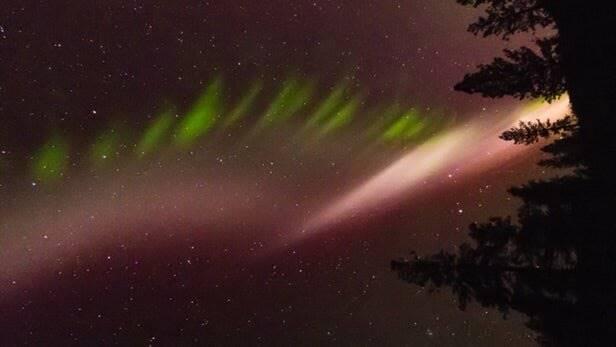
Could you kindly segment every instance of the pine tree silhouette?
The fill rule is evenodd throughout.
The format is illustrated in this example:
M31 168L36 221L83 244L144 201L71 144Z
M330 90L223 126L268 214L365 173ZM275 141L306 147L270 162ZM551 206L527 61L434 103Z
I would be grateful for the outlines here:
M610 30L616 19L616 8L597 1L583 4L570 0L556 1L542 0L457 0L462 5L486 8L485 15L469 26L469 31L477 35L496 36L505 40L521 31L539 35L539 31L552 33L536 40L537 47L509 50L489 64L479 66L476 72L468 74L455 86L456 90L492 97L544 98L550 102L566 92L570 97L573 114L561 120L526 122L503 133L501 139L524 145L544 139L554 139L542 149L551 156L538 165L568 169L567 173L549 180L532 181L520 187L511 188L509 192L524 202L518 212L518 223L513 223L510 217L491 218L487 223L471 225L469 235L473 243L463 243L455 254L443 252L424 257L412 252L410 258L392 261L392 267L404 281L434 289L449 287L458 298L461 310L473 299L483 306L496 308L506 316L511 309L529 316L528 326L539 333L538 342L547 345L613 345L616 333L612 327L616 314L616 223L611 210L616 207L615 170L616 141L613 132L616 127L616 118L611 111L616 109L616 65L610 53L616 51L616 41Z

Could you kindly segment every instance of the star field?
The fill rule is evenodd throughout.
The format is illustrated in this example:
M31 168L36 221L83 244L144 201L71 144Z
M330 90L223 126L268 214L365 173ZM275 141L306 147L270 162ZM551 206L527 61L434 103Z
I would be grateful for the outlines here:
M0 264L0 345L293 345L534 345L533 337L516 314L504 321L498 313L473 306L460 313L450 292L432 294L399 281L389 268L390 259L406 255L410 248L431 252L451 248L465 240L467 224L494 214L509 214L519 205L505 194L507 186L546 174L531 164L541 155L534 148L514 149L496 139L500 131L537 111L510 99L490 101L454 92L451 87L468 71L501 51L503 43L475 38L464 30L477 13L452 3L421 0L393 1L123 1L87 2L11 0L0 11ZM541 110L558 114L567 111L557 104Z

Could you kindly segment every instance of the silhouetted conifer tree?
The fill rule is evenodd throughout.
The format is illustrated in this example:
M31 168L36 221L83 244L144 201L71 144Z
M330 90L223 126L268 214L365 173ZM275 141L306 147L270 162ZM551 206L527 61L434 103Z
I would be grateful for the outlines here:
M500 138L519 144L532 144L544 138L554 139L542 149L552 156L538 163L544 166L567 169L566 173L549 180L532 181L523 186L511 188L510 193L523 201L516 224L510 218L492 218L486 223L470 225L470 234L473 244L463 243L455 254L443 252L421 258L413 252L410 258L392 261L392 267L404 281L432 288L449 287L457 297L462 310L473 299L483 306L497 308L505 315L513 309L529 316L528 326L539 333L538 341L547 345L616 345L616 221L612 211L616 206L616 114L616 65L612 55L616 50L615 32L616 6L602 1L583 2L568 0L456 0L463 5L485 8L485 14L469 26L469 31L477 35L497 36L505 40L518 33L530 33L542 37L535 40L537 47L509 50L489 64L481 65L455 86L456 90L493 97L543 98L550 102L566 92L570 97L573 114L561 120L525 123L502 134Z

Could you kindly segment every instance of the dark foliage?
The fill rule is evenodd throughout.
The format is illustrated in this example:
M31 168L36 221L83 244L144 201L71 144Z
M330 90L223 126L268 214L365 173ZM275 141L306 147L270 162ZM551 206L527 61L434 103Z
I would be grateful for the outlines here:
M458 4L475 7L486 6L486 15L481 17L475 22L470 25L468 30L476 35L481 34L485 37L493 35L499 36L507 40L511 35L522 32L535 32L536 29L550 27L554 26L554 21L551 15L542 5L543 1L537 0L457 0Z
M503 133L500 138L507 141L512 141L516 144L530 144L538 142L540 138L546 139L553 135L568 135L577 128L572 116L568 116L553 122L549 119L546 121L536 120L536 122L520 122L519 127L508 130Z
M506 96L513 96L521 99L529 97L536 98L542 97L549 101L556 99L565 92L565 84L564 77L559 64L559 56L556 49L558 37L554 36L550 38L537 40L539 53L527 47L522 47L516 50L504 50L505 58L499 57L495 58L492 63L479 66L479 71L465 76L463 81L454 86L456 90L471 93L479 93L483 96L495 98Z
M542 139L552 141L542 149L551 156L538 164L567 170L561 176L547 180L530 182L520 187L511 188L509 192L523 201L515 223L508 217L491 218L487 223L471 225L469 233L472 243L462 244L456 253L441 252L424 258L412 253L410 258L392 261L391 267L404 281L433 289L449 287L457 297L462 310L473 300L484 306L496 308L506 316L511 309L529 316L527 325L538 333L538 342L547 345L612 345L616 338L613 326L616 310L616 224L612 210L616 204L616 138L613 134L616 124L613 112L616 108L616 65L610 51L616 50L616 39L608 33L616 19L616 8L601 2L581 3L569 0L457 0L463 5L485 8L486 14L468 27L470 32L487 36L493 35L506 39L519 32L537 33L538 29L549 28L554 35L536 40L537 50L524 47L517 50L506 50L504 58L496 58L492 63L479 66L477 72L469 74L456 86L457 90L492 97L544 98L550 101L567 92L570 97L573 115L554 121L523 122L502 134L501 139L524 145L535 143Z

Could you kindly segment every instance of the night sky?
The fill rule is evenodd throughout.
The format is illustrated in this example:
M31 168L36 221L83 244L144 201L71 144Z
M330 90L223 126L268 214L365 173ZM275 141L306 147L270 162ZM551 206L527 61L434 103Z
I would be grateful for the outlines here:
M515 313L503 321L499 313L473 305L462 313L448 291L434 294L399 281L388 263L414 249L427 254L465 242L467 225L493 215L514 214L519 203L506 195L507 187L549 174L532 164L542 155L534 147L518 148L498 140L498 135L520 119L566 113L566 101L548 105L506 99L488 100L453 91L453 85L478 64L487 62L507 45L516 46L528 39L516 36L510 43L478 38L466 32L466 27L479 13L446 0L183 1L77 1L9 0L0 11L0 345L316 345L535 345L532 334Z

